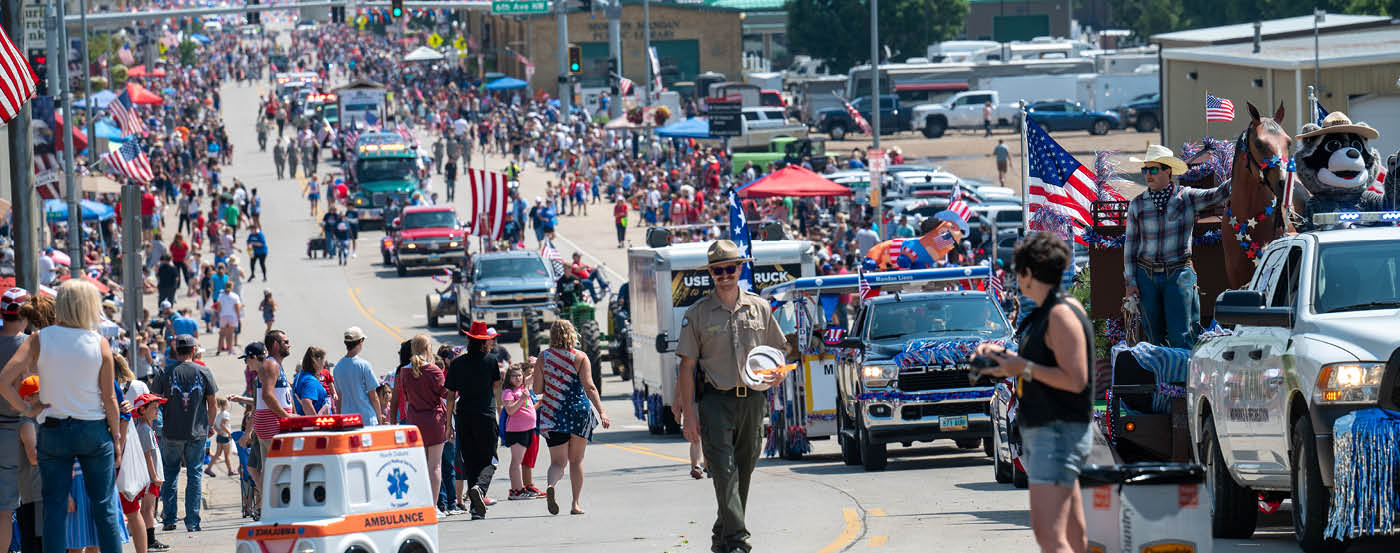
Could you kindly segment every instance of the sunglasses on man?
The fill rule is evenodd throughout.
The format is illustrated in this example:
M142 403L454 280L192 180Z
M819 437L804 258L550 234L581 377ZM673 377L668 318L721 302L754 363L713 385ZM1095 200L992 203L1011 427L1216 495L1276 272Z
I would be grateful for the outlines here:
M1142 173L1146 175L1156 175L1160 172L1166 169L1162 167L1143 167L1141 170Z
M715 276L728 275L733 275L737 273L739 269L739 265L726 265L722 266L718 266L709 268L710 273Z

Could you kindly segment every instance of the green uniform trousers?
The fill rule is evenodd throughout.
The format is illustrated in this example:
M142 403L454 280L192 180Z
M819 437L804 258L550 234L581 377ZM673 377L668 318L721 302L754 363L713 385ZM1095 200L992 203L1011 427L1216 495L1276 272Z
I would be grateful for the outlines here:
M745 525L745 512L752 473L762 450L762 427L766 406L764 393L750 391L747 397L740 398L728 393L710 391L699 400L699 425L705 461L713 480L718 508L712 536L712 552L750 551L748 540L750 535Z

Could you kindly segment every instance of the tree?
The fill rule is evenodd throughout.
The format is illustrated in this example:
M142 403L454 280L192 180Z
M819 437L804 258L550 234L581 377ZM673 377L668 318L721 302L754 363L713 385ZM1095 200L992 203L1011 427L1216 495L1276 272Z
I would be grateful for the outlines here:
M196 52L199 48L199 44L191 39L187 38L180 43L178 48L179 54L179 59L182 66L190 67L198 64L198 58Z
M1182 3L1172 0L1118 0L1113 7L1114 18L1117 24L1132 30L1135 35L1145 39L1155 34L1174 31L1181 28ZM1199 2L1203 0L1186 0L1190 2Z
M794 51L826 60L832 72L844 72L853 65L868 62L870 46L869 19L869 4L862 0L791 0L787 3L788 23L787 34L790 46ZM888 49L895 58L923 56L929 44L957 37L963 30L969 7L968 0L879 0L879 37L881 46Z

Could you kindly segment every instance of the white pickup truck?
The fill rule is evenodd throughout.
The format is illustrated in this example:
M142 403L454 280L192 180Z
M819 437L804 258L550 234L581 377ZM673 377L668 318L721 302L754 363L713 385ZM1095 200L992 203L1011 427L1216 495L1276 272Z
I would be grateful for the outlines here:
M740 150L765 149L774 138L785 137L806 138L809 130L805 124L789 121L783 107L743 107L742 112L742 135L730 138L728 145L733 149Z
M983 129L983 108L987 102L991 102L993 111L991 121L994 127L1019 127L1020 109L1018 104L1014 102L1002 104L997 91L989 90L959 92L944 103L925 104L914 107L911 117L912 130L922 132L926 138L937 138L942 136L947 129Z
M1383 227L1311 231L1275 240L1264 250L1248 288L1223 292L1214 307L1217 322L1234 328L1231 334L1202 339L1191 352L1187 391L1187 416L1198 461L1207 466L1207 483L1212 489L1213 534L1219 538L1248 538L1255 532L1258 494L1277 500L1291 496L1295 535L1304 552L1339 551L1339 543L1324 538L1333 486L1333 422L1352 410L1380 406L1392 408L1400 397L1395 376L1400 372L1400 248L1400 227Z

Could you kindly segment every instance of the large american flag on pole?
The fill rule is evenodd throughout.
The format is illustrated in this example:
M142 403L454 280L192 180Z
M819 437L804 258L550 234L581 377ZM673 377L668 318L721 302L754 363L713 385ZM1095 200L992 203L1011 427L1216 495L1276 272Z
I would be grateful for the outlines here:
M35 75L22 54L4 31L0 28L0 123L7 124L18 115L22 106L36 94Z
M470 214L474 217L471 235L482 236L492 240L499 240L503 238L505 218L508 211L509 197L508 182L504 174L478 169L466 169L469 182Z
M143 150L137 145L135 140L131 140L122 145L118 150L101 155L100 159L105 162L114 170L143 184L147 183L154 177L147 157Z
M857 125L864 134L872 134L873 130L868 122L850 102L845 98L837 95L838 99L840 99L846 111L851 118Z
M128 91L124 90L115 99L110 102L107 108L119 125L124 134L133 135L144 134L146 130L144 124L136 113Z
M736 191L732 188L729 192L729 237L740 249L743 253L744 257L752 259L752 244L745 213L740 204ZM746 261L741 267L739 278L739 285L742 290L753 291L752 261Z
M1235 113L1233 104L1231 100L1220 98L1207 93L1206 98L1206 118L1207 122L1229 122L1233 121Z
M1079 236L1092 220L1092 204L1098 198L1094 174L1050 137L1046 131L1031 119L1025 119L1029 194L1028 207L1032 213L1046 208L1057 211L1070 221L1075 235Z

